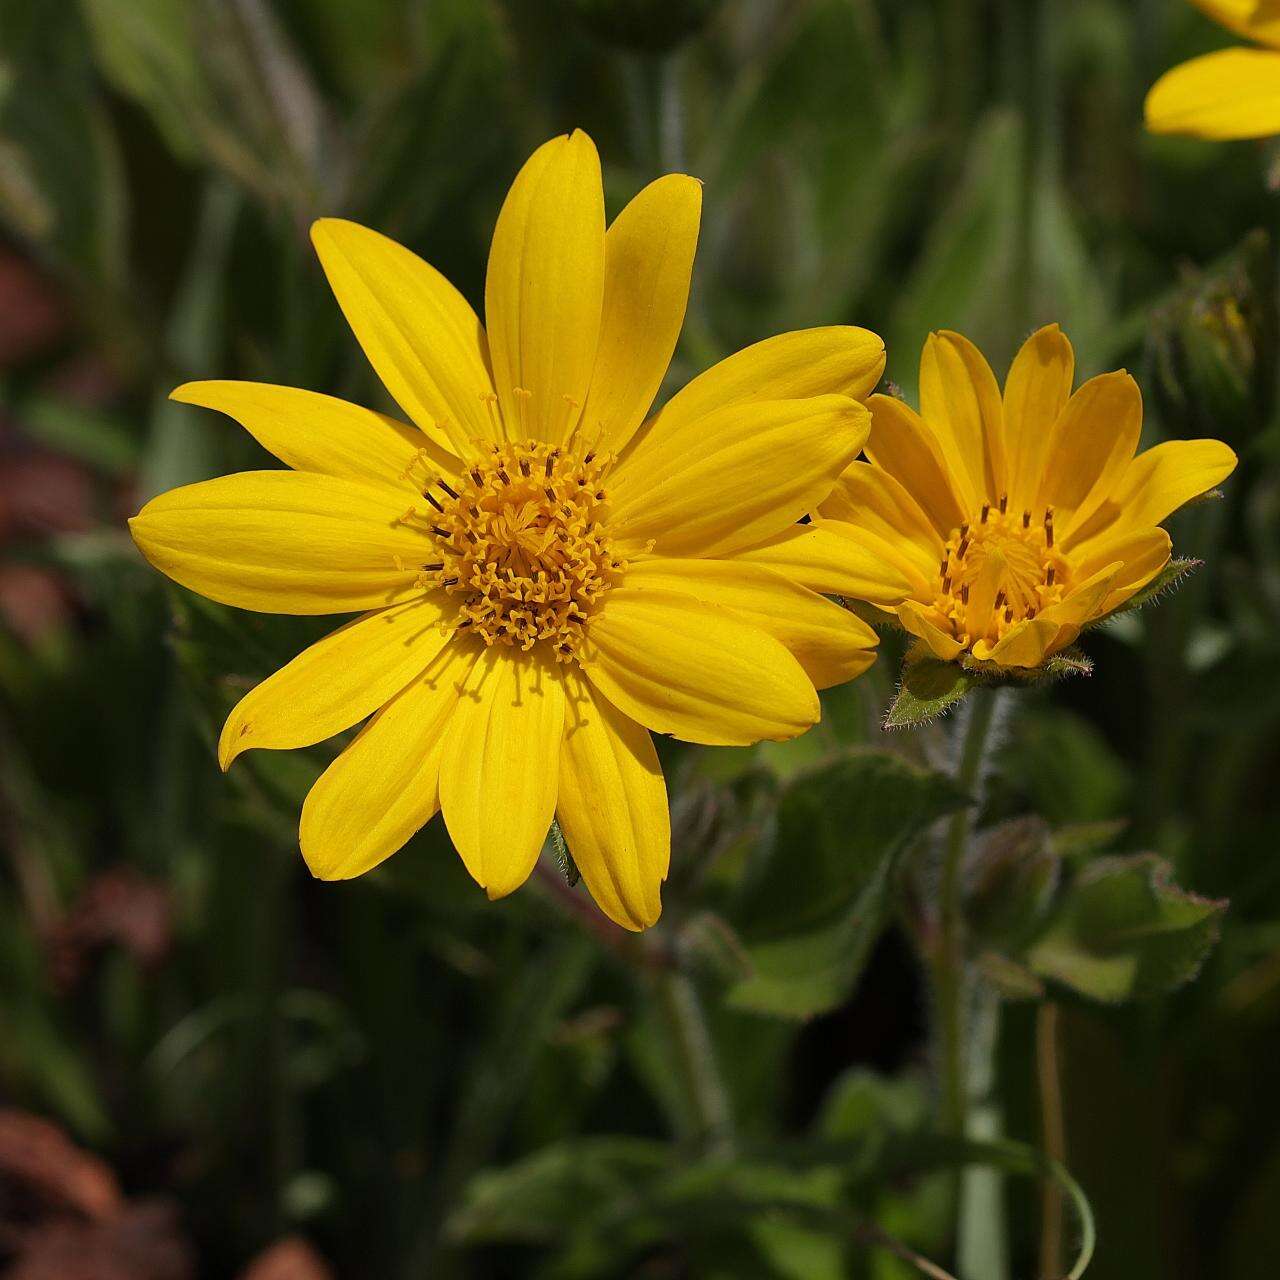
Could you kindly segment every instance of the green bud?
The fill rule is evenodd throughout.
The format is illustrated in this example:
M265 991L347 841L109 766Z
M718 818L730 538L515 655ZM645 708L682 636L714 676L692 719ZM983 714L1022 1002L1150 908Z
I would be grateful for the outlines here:
M1213 435L1233 443L1252 433L1270 414L1273 391L1272 371L1276 348L1275 272L1270 239L1264 231L1254 231L1220 263L1190 275L1170 303L1154 315L1150 340L1156 373L1157 405L1176 434L1189 437Z
M1059 881L1061 865L1050 838L1049 828L1039 817L1029 816L1003 822L979 834L966 864L967 913L973 932L983 941L1015 951L1032 938L1046 914Z
M668 52L703 27L721 0L570 0L573 11L590 31L604 41L629 49L652 53Z

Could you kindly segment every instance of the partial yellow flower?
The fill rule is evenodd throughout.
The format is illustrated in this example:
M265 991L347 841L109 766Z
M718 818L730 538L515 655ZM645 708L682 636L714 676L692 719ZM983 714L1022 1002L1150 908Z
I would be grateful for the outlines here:
M1264 47L1227 49L1195 58L1167 72L1148 93L1145 109L1147 127L1155 133L1191 135L1213 140L1252 139L1280 134L1280 0L1191 0L1207 14L1232 31Z
M744 744L799 735L820 717L816 688L857 676L873 661L874 632L805 584L819 576L836 591L877 591L872 558L832 560L833 539L795 523L821 499L864 444L870 425L863 398L881 378L884 344L867 330L839 327L788 334L758 344L699 376L646 423L683 323L700 216L701 184L672 174L645 187L606 230L599 160L591 139L579 131L538 148L517 177L496 224L486 282L487 330L461 295L433 268L390 239L346 221L322 219L312 237L338 301L371 363L414 425L310 391L233 381L181 386L173 398L229 413L290 468L217 478L156 497L130 524L139 548L154 566L188 588L232 606L286 614L362 613L251 691L229 715L218 750L224 769L245 749L308 746L372 717L311 790L301 814L300 845L311 871L326 880L357 876L391 855L439 809L469 873L496 899L530 875L554 814L596 903L619 924L637 930L657 920L670 849L666 791L649 729L703 744Z
M910 590L895 603L898 620L938 659L1027 671L1074 642L1082 627L1116 609L1155 577L1170 559L1170 540L1159 524L1181 505L1218 485L1237 465L1233 451L1218 440L1170 441L1138 454L1143 404L1137 383L1124 371L1095 376L1073 393L1073 348L1056 324L1033 333L1014 360L1003 392L978 348L956 332L936 332L925 342L920 375L921 413L885 394L870 397L873 423L864 461L854 462L819 508L815 527L840 536L863 558L869 550L881 555L889 578L910 578Z

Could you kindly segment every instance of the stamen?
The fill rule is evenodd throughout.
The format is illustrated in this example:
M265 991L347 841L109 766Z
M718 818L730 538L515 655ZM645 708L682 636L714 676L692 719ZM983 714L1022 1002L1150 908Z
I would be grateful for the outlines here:
M983 525L987 523L991 508L990 503L984 502L981 510L980 521Z
M1055 584L1056 570L1055 566L1051 565L1047 568L1046 577L1046 585L1051 587Z
M1025 510L1022 517L1022 527L1025 529L1029 529L1031 520L1031 514L1030 510Z
M1002 493L999 498L999 511L1001 515L1007 514L1008 500L1008 496L1006 493Z
M437 484L447 493L449 497L456 500L459 495L443 478L437 479Z
M1047 547L1052 548L1054 544L1053 507L1047 507L1045 512L1044 523L1044 527Z
M424 490L423 496L437 511L443 513L444 507L428 492Z

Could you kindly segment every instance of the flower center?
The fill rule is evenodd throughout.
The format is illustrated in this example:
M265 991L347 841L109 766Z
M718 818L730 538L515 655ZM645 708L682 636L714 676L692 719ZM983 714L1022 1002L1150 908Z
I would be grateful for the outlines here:
M551 645L558 660L568 661L575 655L591 612L626 567L613 553L604 525L606 496L600 482L613 460L611 455L577 454L542 442L493 444L490 455L472 465L456 490L443 479L423 491L434 510L419 518L431 532L439 559L424 566L423 584L441 587L456 600L460 616L455 630L475 632L489 645L501 643L528 651L541 641Z
M952 634L970 644L984 637L993 643L1016 623L1028 620L1062 599L1067 583L1069 564L1054 548L1053 508L1045 508L1038 521L1030 510L1011 514L1004 494L995 507L985 502L978 517L959 526L947 541L939 570L934 604Z

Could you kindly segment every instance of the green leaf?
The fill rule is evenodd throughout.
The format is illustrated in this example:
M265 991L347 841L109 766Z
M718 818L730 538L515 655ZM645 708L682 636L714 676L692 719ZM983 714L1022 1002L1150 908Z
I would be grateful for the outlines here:
M943 662L933 658L921 658L904 666L901 684L883 723L886 730L913 727L931 722L949 711L980 683L979 678L956 663Z
M730 1002L738 1007L790 1017L808 1017L831 1008L843 1001L892 911L892 881L905 850L933 821L967 802L947 778L921 769L888 752L860 749L794 778L780 795L775 836L765 847L765 857L729 913L753 966L753 975L730 990Z
M1048 909L1060 877L1061 861L1051 842L1048 826L1037 816L1027 816L1001 823L980 833L966 862L966 910L973 931L982 941L1013 949L1033 936Z
M1154 853L1098 860L1081 874L1065 895L1048 930L1031 949L1027 957L1033 970L1091 998L1111 1002L1153 997L1172 990L1192 979L1218 939L1221 918L1229 903L1193 895L1171 883L1169 866Z
M1099 626L1111 619L1143 607L1178 589L1189 576L1203 565L1203 561L1191 558L1173 558L1149 583L1114 610L1091 623L1090 627Z

